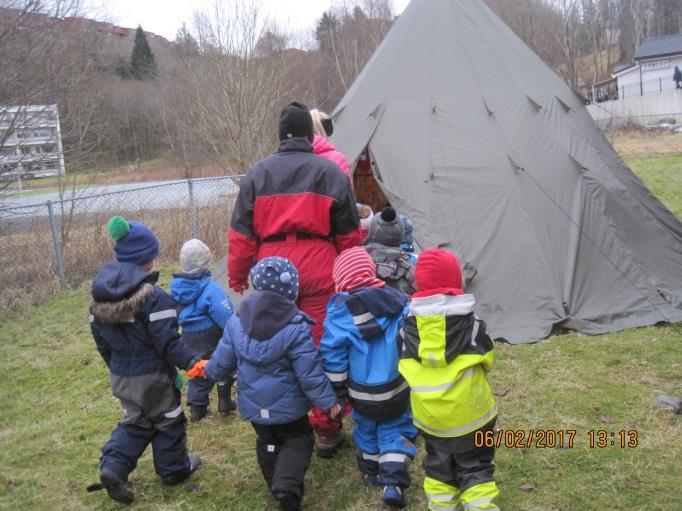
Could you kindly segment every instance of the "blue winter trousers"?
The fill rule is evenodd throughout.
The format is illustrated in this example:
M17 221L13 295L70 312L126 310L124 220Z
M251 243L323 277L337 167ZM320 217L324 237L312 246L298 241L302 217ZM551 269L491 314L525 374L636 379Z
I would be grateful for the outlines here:
M352 417L355 422L353 430L353 438L358 451L357 464L363 474L377 478L378 484L382 486L399 486L405 488L409 486L410 480L408 467L410 460L416 455L416 448L414 442L417 435L417 430L413 424L412 416L410 409L395 419L384 421L377 421L366 418L353 410Z
M160 476L163 483L169 485L178 484L188 477L190 470L190 463L187 455L186 442L186 419L182 414L177 421L163 429L158 429L131 424L119 424L112 434L108 442L102 447L101 468L110 470L126 481L130 473L136 468L137 462L144 452L148 444L152 443L154 465L156 473Z

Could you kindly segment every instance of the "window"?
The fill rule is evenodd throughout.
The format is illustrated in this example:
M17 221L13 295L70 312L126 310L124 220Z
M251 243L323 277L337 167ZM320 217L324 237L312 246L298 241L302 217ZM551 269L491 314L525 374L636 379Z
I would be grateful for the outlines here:
M642 63L642 70L646 72L647 71L652 71L670 68L670 60L662 60L664 61L659 61Z

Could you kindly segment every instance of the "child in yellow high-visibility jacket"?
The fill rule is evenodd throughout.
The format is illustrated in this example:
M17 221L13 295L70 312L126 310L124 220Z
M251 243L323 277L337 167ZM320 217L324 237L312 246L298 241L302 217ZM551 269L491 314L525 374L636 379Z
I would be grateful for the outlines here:
M474 315L473 308L475 301L473 295L463 294L461 270L456 257L445 250L428 249L421 253L415 268L417 293L412 296L401 340L402 346L399 370L410 385L412 410L415 424L424 435L427 454L423 462L426 475L424 485L429 501L429 509L436 511L485 511L499 510L494 501L499 492L494 479L494 447L476 447L476 432L492 430L497 414L495 403L486 375L494 363L494 343L485 332L485 323Z

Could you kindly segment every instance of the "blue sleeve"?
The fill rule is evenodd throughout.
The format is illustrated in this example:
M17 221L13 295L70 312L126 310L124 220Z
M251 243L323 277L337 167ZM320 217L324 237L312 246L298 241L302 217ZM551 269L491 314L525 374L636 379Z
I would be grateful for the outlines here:
M151 339L154 348L160 357L166 360L172 365L181 369L187 369L192 366L193 361L201 359L201 355L186 347L180 339L178 329L176 305L173 299L160 288L156 288L145 304L146 320L145 327Z
M216 284L211 284L212 288L209 303L208 313L211 319L220 329L224 329L228 320L233 314L233 306L230 300L222 289Z
M344 303L337 306L330 302L324 324L324 331L319 350L323 358L324 370L338 395L345 395L348 376L348 355L351 342L349 329L354 327L347 321L351 317Z
M224 331L219 343L216 349L213 353L205 368L205 373L211 380L220 382L229 379L233 374L237 367L237 360L232 341L230 337L230 330L229 325Z
M289 346L288 357L302 390L314 405L323 410L329 410L337 401L337 397L324 372L318 352L313 342L309 327L306 322L296 328L297 334Z

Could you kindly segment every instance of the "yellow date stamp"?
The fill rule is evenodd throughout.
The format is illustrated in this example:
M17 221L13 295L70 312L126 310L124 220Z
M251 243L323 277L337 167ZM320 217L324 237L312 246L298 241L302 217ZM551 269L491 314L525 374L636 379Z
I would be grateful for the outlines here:
M638 447L639 441L639 435L637 430L631 429L612 432L604 430L588 430L584 436L579 435L576 429L545 429L511 430L496 429L476 431L474 435L474 445L478 448L486 447L528 449L535 448L539 449L572 448L576 445L576 438L587 438L587 446L592 449L597 448L617 447L625 449Z

